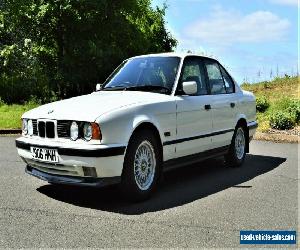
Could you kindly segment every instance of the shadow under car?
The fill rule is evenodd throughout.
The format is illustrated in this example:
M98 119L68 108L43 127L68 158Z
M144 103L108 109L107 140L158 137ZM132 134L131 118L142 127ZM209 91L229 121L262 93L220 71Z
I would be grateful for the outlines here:
M159 189L150 199L139 203L132 203L123 199L121 193L116 185L97 189L93 188L70 186L50 185L50 184L39 187L37 191L51 198L78 206L129 215L135 215L150 212L158 211L183 205L221 191L231 187L242 188L251 188L251 185L241 185L241 184L270 171L280 166L287 159L278 157L266 156L247 154L243 166L239 168L230 168L225 166L223 159L212 159L170 171L164 174L164 180Z

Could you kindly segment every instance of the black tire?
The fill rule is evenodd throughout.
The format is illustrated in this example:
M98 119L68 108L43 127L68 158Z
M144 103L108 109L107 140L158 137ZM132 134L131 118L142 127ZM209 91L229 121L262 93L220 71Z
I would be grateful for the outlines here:
M244 127L240 125L238 125L235 129L233 137L231 143L230 148L228 152L225 156L225 161L228 166L233 167L240 167L243 163L245 159L246 154L246 150L248 141L246 136L248 136ZM244 138L244 148L243 153L239 152L236 145L237 145L237 141L236 138L238 133L240 137L240 134L242 131Z
M123 170L121 184L121 191L126 198L132 201L142 201L147 199L154 193L157 188L159 178L162 164L162 156L161 147L158 140L155 135L151 130L140 130L134 134L130 140L127 148L123 166ZM152 169L154 169L154 175L152 180L148 187L143 189L139 186L137 178L135 174L135 164L134 164L136 153L138 148L143 145L148 147L150 144L154 153L155 163L156 163Z

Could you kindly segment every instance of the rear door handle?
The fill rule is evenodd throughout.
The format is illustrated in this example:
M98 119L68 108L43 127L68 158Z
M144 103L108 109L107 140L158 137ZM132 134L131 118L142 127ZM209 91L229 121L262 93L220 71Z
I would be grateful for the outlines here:
M204 106L205 110L210 110L211 109L211 105L209 104L208 104Z
M235 103L230 103L231 108L234 108L235 107Z

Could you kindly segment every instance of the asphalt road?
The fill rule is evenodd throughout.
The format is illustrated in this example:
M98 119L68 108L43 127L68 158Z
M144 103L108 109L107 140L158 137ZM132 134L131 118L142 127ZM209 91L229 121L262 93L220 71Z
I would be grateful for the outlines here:
M299 181L298 170L299 165L297 144L281 144L253 141L250 147L250 151L242 168L236 169L226 168L220 160L211 160L195 165L175 170L166 174L164 182L159 191L151 200L137 204L131 204L123 200L116 187L103 188L99 190L69 187L65 188L50 185L24 173L24 164L17 155L14 143L15 137L0 137L0 248L15 248L52 247L56 248L119 247L239 247L239 230L297 230L297 189Z

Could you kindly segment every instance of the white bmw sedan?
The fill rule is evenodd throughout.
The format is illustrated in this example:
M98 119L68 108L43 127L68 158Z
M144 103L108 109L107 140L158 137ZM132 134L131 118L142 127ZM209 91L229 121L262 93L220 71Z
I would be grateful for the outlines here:
M153 193L164 170L197 162L210 157L224 156L227 164L231 166L241 166L249 149L249 143L253 136L257 126L256 117L255 98L252 93L241 90L237 84L222 65L216 59L188 54L167 53L138 56L124 61L107 79L96 91L90 94L47 104L26 112L22 117L22 136L16 140L17 151L26 164L27 173L53 184L62 184L96 186L119 183L122 191L129 198L136 200L146 199Z

